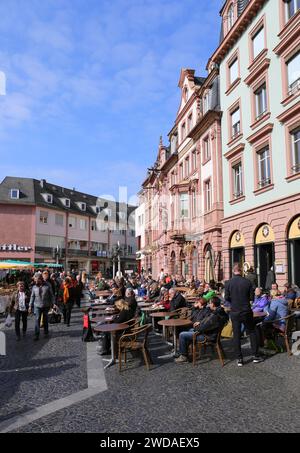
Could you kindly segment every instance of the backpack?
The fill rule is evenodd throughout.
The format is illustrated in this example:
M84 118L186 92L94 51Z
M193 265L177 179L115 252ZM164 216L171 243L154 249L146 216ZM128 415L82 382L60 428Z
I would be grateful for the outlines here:
M88 314L84 314L83 319L83 324L82 341L87 342L95 341L95 340L92 329L90 319Z

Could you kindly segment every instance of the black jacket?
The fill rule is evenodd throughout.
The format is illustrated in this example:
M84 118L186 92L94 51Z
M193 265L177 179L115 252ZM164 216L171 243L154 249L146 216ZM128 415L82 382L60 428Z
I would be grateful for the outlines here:
M185 299L182 295L182 294L178 292L170 302L170 311L173 311L187 306L186 300Z
M210 308L206 306L207 307L205 307L201 309L192 307L191 320L193 323L200 322L207 316L207 314L211 312Z
M132 319L132 315L131 310L121 310L119 314L115 315L113 318L113 322L116 323L125 323L131 319Z
M125 301L128 303L131 314L132 315L130 319L134 317L137 309L137 304L135 296L130 296L132 297L125 297Z
M257 287L257 277L255 273L253 272L249 272L246 276L246 277L251 283L254 289Z
M225 300L230 302L232 312L247 312L251 311L251 307L250 302L254 300L254 289L251 282L247 279L240 275L236 275L228 281L225 285Z
M222 307L219 307L214 311L209 310L204 318L200 323L201 324L194 329L201 334L205 334L210 341L216 341L219 330L224 327L227 322L229 318L227 314Z

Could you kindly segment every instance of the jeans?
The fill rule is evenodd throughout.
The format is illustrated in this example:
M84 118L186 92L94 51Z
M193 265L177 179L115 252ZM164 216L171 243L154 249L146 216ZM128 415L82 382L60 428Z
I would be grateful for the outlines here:
M15 317L15 328L16 336L19 337L20 337L20 323L22 317L23 333L25 333L27 329L27 323L28 311L24 311L16 310Z
M188 353L188 348L189 346L192 342L195 331L194 329L190 329L189 331L185 331L180 333L179 338L179 353L182 355L187 355ZM204 341L205 337L205 336L201 334L197 336L197 341Z
M35 322L35 336L38 337L39 337L40 331L40 324L42 315L43 315L43 319L44 333L47 334L48 334L48 315L49 307L45 308L46 307L40 308L41 307L36 307L34 308Z
M230 317L232 322L233 330L233 335L234 351L237 359L243 359L241 347L241 325L244 324L246 331L250 336L250 340L251 348L253 356L257 356L258 354L259 342L257 336L256 328L254 320L252 311L250 312L231 312Z

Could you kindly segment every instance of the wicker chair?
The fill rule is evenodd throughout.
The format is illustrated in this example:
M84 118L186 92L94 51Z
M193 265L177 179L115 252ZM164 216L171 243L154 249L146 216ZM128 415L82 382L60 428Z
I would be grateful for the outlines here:
M274 341L279 338L283 338L285 343L286 349L289 356L293 355L292 354L290 344L291 337L295 319L295 314L289 314L291 315L274 320L267 321L263 321L262 325L266 327L266 326L270 325L272 328L272 334L274 338ZM282 321L284 320L285 322L285 326L284 330L279 329L274 323L277 323L278 321Z
M149 352L147 343L148 339L148 335L152 328L152 324L148 324L140 327L133 328L129 331L125 332L119 339L118 345L119 371L121 371L123 354L124 352L124 358L125 364L127 359L127 351L142 351L143 357L147 368L149 371L149 366L153 363Z
M197 332L195 332L193 336L192 347L192 358L193 366L195 366L197 352L199 352L199 359L201 356L201 352L203 347L204 349L208 346L210 346L213 350L215 349L218 355L218 357L221 363L222 367L226 364L225 363L224 361L225 357L223 349L221 342L221 334L224 327L223 325L222 328L220 328L218 332L216 341L212 342L206 337L205 337L204 341L197 341L198 334L199 335L201 335Z

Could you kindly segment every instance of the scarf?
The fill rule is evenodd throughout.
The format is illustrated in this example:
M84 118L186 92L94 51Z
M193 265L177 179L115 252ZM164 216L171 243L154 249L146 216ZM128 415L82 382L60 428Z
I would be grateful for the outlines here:
M64 286L63 298L63 302L66 304L68 302L69 298L69 286L67 285Z

